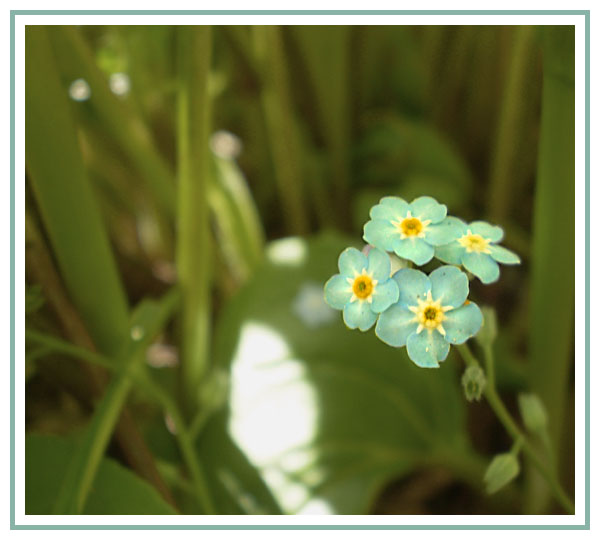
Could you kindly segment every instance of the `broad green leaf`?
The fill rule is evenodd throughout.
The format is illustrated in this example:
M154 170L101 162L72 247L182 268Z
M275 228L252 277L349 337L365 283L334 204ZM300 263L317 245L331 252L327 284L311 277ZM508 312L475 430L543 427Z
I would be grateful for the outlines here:
M218 514L280 514L281 510L260 474L232 439L227 430L228 412L222 411L211 418L202 433L197 445L198 451L205 470L210 492Z
M254 277L228 305L217 328L215 351L218 362L231 365L231 385L229 429L235 441L261 471L285 512L366 513L382 485L443 454L469 455L469 449L464 436L464 412L458 376L450 360L438 370L422 370L410 362L403 349L394 349L380 342L372 331L364 334L346 329L339 312L335 312L323 303L323 286L327 278L336 272L339 253L351 242L335 236L325 235L312 240L289 238L270 244L267 249L267 260L257 271Z
M83 511L84 514L176 514L175 510L163 500L154 488L126 468L109 458L103 458L100 462L98 471ZM57 437L33 434L26 437L25 476L25 514L52 514L57 491L68 468L70 461L76 450L76 445L69 440Z

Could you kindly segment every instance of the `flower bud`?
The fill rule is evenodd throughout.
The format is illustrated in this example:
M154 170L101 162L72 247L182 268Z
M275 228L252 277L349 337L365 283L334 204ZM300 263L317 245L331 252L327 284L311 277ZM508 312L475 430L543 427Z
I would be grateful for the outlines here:
M518 401L521 417L526 428L531 432L540 434L546 429L547 423L547 415L546 410L540 398L535 394L528 394L522 393L518 395Z
M503 453L495 456L485 472L484 479L486 492L491 495L495 493L511 482L514 478L518 476L520 469L519 463L516 456L512 453Z
M465 371L461 380L466 399L470 402L474 401L479 401L480 399L486 384L485 374L479 365L470 365Z

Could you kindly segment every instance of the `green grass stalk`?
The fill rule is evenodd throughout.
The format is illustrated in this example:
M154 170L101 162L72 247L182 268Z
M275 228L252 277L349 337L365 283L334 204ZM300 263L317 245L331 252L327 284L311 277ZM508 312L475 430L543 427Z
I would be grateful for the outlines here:
M182 326L181 378L186 412L192 415L197 405L199 388L209 366L211 303L211 269L212 263L208 197L210 166L208 141L210 125L210 103L208 89L208 82L211 60L211 27L193 27L181 26L177 30L178 90L177 95L177 174L178 178L176 260L179 285L183 295Z

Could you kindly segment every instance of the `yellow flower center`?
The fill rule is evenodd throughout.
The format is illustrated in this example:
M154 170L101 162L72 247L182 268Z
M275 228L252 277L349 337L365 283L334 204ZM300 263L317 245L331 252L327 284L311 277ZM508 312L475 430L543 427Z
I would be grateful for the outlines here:
M442 323L446 319L445 312L453 308L450 306L442 306L440 300L434 301L431 295L431 291L429 291L425 300L418 299L418 306L409 306L409 310L416 314L413 321L419 323L416 332L419 333L426 328L429 332L436 330L442 335L446 334L445 330Z
M372 294L373 288L373 281L369 276L365 275L358 275L354 280L352 288L354 294L360 299L364 299L368 297Z
M470 228L466 234L457 240L466 250L468 253L473 252L480 252L490 254L489 246L490 241L492 240L483 238L481 235L471 233Z
M360 302L365 301L372 304L372 296L375 290L378 281L372 278L372 275L363 268L361 274L356 273L354 278L347 277L347 281L350 286L350 290L353 294L349 302L353 302L359 300Z
M392 221L392 223L400 233L402 239L410 237L424 237L426 228L431 222L431 220L422 221L417 217L413 217L409 210L404 218L399 217L396 221Z
M400 224L400 228L403 234L407 236L418 236L422 230L423 226L421 222L418 218L405 218Z

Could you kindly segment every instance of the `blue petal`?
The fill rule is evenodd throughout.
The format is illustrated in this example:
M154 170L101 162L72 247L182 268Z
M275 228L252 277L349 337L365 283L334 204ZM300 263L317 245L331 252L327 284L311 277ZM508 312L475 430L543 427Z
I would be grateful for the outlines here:
M370 221L365 224L363 237L366 242L380 249L392 252L395 239L399 238L400 233L396 227L388 220L375 219Z
M425 238L428 243L434 246L439 246L450 243L463 235L466 229L466 225L460 219L450 216L448 216L441 223L429 225L425 230Z
M407 350L409 357L416 365L426 368L432 368L439 367L439 362L445 360L448 354L450 345L439 333L437 330L428 331L424 330L418 334L414 333L407 338Z
M422 265L428 262L433 258L434 252L434 248L425 241L424 239L416 237L410 237L403 239L396 239L393 243L393 249L398 256L412 261L418 265Z
M439 300L442 306L450 306L457 308L465 302L469 291L468 278L466 274L454 266L441 266L432 272L429 276L431 283L431 287L432 297L435 301Z
M346 305L352 296L352 287L348 282L345 276L338 274L329 279L325 285L324 294L325 300L332 308L340 310Z
M351 329L359 328L361 331L365 331L372 327L377 318L377 314L372 311L368 302L356 300L356 301L348 303L344 308L343 313L343 319L346 325Z
M410 208L408 203L399 197L385 197L380 200L380 203L372 208L370 212L370 217L373 219L394 220L403 219Z
M367 268L368 261L365 255L355 248L350 247L344 250L341 254L338 260L338 265L341 275L354 278L357 273L360 274L362 270Z
M497 245L489 244L488 248L492 257L498 262L505 264L520 264L521 261L518 255L507 249L501 246Z
M401 347L405 345L408 337L417 330L418 323L414 321L416 315L398 303L385 311L379 316L375 331L376 335L384 342L389 345L396 347Z
M461 258L462 263L464 267L480 279L483 283L488 284L496 281L499 277L499 266L490 255L484 253L474 252L469 253L465 252Z
M450 311L446 312L446 318L443 322L443 327L446 333L445 338L450 344L461 344L478 332L481 327L483 321L483 317L481 311L477 305L471 302L471 303Z
M376 285L372 294L372 300L371 309L376 313L381 313L388 309L388 307L397 302L399 297L399 292L397 284L393 279L389 279Z
M423 272L413 269L402 269L394 274L393 279L398 284L399 294L398 302L403 305L415 306L418 305L418 299L424 300L427 296L428 291L431 289L431 283L428 277Z
M391 264L389 256L384 251L374 248L369 251L368 258L368 272L372 274L373 279L380 281L384 281L390 279L391 269Z
M498 226L495 226L483 221L476 221L469 224L468 227L473 234L477 234L481 235L484 239L489 239L493 242L498 242L502 239L504 234L502 228Z
M410 205L411 210L413 217L416 217L422 220L430 220L434 223L441 222L446 217L447 209L445 205L439 204L433 197L423 196L413 200Z
M466 251L462 245L456 241L447 244L442 246L435 247L435 257L442 261L450 264L461 265L462 263L462 256Z

